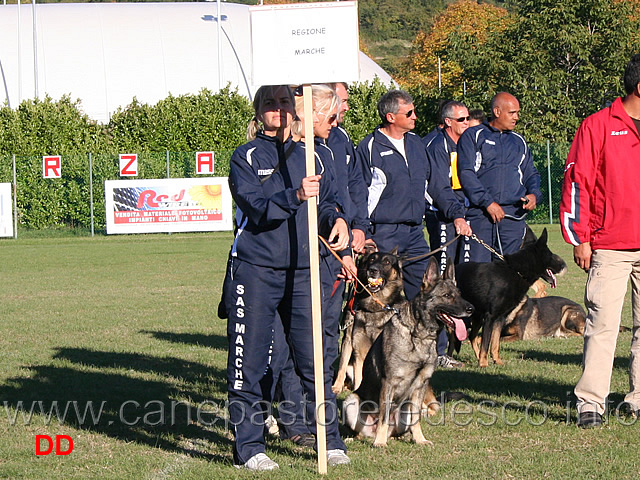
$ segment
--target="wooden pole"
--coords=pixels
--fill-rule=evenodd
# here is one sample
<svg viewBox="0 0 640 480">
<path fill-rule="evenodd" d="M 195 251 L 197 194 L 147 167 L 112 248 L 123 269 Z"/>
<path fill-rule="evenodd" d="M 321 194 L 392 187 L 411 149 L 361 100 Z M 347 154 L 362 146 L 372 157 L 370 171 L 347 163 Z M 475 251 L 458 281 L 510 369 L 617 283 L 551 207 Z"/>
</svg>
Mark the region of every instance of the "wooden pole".
<svg viewBox="0 0 640 480">
<path fill-rule="evenodd" d="M 317 434 L 318 474 L 327 474 L 325 403 L 324 382 L 323 347 L 323 333 L 321 313 L 321 291 L 319 265 L 319 254 L 317 216 L 317 197 L 308 200 L 308 220 L 309 242 L 311 289 L 313 342 L 315 389 L 316 418 Z M 304 104 L 304 123 L 306 159 L 306 176 L 316 175 L 313 124 L 313 114 L 312 89 L 310 84 L 305 84 L 303 88 Z"/>
</svg>

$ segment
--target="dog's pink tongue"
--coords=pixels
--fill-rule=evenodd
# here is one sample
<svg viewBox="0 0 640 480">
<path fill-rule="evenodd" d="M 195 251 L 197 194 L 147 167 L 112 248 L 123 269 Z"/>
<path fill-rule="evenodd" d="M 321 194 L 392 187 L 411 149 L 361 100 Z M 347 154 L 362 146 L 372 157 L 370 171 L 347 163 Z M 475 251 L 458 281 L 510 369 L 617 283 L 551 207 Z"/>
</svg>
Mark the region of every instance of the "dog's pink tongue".
<svg viewBox="0 0 640 480">
<path fill-rule="evenodd" d="M 466 325 L 463 320 L 462 320 L 458 318 L 452 318 L 454 317 L 450 318 L 453 320 L 455 327 L 455 332 L 456 336 L 459 341 L 463 341 L 467 339 L 467 329 Z"/>
</svg>

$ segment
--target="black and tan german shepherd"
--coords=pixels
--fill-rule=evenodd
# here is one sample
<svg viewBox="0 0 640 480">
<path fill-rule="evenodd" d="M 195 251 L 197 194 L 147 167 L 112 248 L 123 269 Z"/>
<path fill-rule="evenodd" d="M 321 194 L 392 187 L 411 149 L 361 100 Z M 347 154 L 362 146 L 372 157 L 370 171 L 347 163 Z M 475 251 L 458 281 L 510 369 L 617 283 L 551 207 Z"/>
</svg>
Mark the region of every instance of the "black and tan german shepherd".
<svg viewBox="0 0 640 480">
<path fill-rule="evenodd" d="M 444 325 L 452 325 L 454 318 L 467 317 L 473 313 L 473 306 L 462 298 L 455 282 L 455 270 L 450 261 L 441 277 L 439 264 L 432 256 L 424 275 L 420 293 L 410 302 L 406 301 L 396 305 L 397 311 L 387 323 L 369 351 L 364 363 L 362 383 L 357 390 L 346 398 L 343 404 L 346 423 L 352 430 L 360 435 L 374 437 L 374 446 L 385 446 L 390 436 L 398 436 L 410 431 L 415 442 L 419 444 L 429 444 L 422 431 L 420 421 L 423 404 L 436 405 L 436 400 L 430 385 L 430 380 L 437 363 L 436 343 L 438 334 Z"/>
<path fill-rule="evenodd" d="M 374 295 L 375 299 L 363 288 L 358 285 L 354 306 L 354 311 L 347 307 L 345 314 L 345 323 L 347 327 L 342 341 L 340 358 L 338 370 L 332 389 L 336 393 L 341 392 L 344 388 L 349 366 L 353 369 L 352 376 L 353 390 L 358 388 L 362 379 L 362 369 L 367 353 L 387 322 L 394 313 L 392 309 L 395 305 L 403 301 L 403 282 L 400 264 L 396 248 L 389 253 L 378 252 L 371 250 L 360 260 L 357 274 L 360 285 L 366 285 L 369 292 Z"/>
<path fill-rule="evenodd" d="M 545 337 L 560 337 L 583 336 L 586 322 L 586 314 L 582 306 L 566 298 L 557 296 L 551 296 L 540 298 L 530 298 L 525 296 L 518 306 L 508 315 L 501 333 L 501 341 L 528 340 L 539 339 Z"/>
<path fill-rule="evenodd" d="M 480 367 L 488 367 L 488 354 L 490 346 L 493 361 L 498 364 L 504 364 L 499 355 L 500 336 L 508 314 L 516 308 L 534 282 L 540 278 L 555 287 L 556 276 L 566 271 L 566 263 L 557 255 L 550 251 L 547 245 L 547 232 L 546 227 L 538 240 L 526 241 L 519 251 L 504 256 L 504 261 L 499 260 L 485 263 L 462 263 L 456 266 L 456 276 L 462 296 L 474 305 L 475 311 L 471 318 L 471 329 L 469 337 Z M 482 337 L 478 336 L 482 329 Z"/>
</svg>

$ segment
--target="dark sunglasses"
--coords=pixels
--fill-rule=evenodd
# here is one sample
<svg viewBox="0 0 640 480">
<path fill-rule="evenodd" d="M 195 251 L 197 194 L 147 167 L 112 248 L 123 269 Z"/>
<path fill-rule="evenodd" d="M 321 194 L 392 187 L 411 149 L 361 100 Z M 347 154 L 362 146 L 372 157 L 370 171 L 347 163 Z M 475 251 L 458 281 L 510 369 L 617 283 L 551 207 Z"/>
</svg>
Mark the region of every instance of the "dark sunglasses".
<svg viewBox="0 0 640 480">
<path fill-rule="evenodd" d="M 470 120 L 470 116 L 465 116 L 467 117 L 452 118 L 450 117 L 451 119 L 456 121 L 457 122 L 462 123 L 462 122 Z"/>
<path fill-rule="evenodd" d="M 337 118 L 337 114 L 332 114 L 331 116 L 327 117 L 327 120 L 329 124 L 333 123 Z M 323 112 L 318 112 L 319 115 L 327 116 L 327 114 Z"/>
<path fill-rule="evenodd" d="M 414 111 L 413 109 L 405 113 L 403 112 L 399 112 L 395 114 L 397 115 L 402 114 L 408 116 L 406 117 L 411 117 L 413 115 Z"/>
</svg>

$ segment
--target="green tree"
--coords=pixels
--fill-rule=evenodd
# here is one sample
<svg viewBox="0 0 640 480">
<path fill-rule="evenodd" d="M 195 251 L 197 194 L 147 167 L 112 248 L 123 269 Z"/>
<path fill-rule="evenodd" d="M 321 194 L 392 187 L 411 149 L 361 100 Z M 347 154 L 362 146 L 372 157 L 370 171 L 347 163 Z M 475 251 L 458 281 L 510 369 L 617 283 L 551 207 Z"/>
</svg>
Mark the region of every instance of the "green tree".
<svg viewBox="0 0 640 480">
<path fill-rule="evenodd" d="M 85 152 L 96 151 L 105 146 L 103 127 L 91 120 L 82 112 L 79 100 L 73 101 L 66 95 L 56 102 L 47 95 L 44 99 L 26 100 L 21 103 L 15 111 L 5 107 L 0 108 L 0 154 L 19 154 L 23 155 L 64 154 L 72 152 Z"/>
<path fill-rule="evenodd" d="M 532 142 L 548 139 L 555 141 L 570 141 L 582 119 L 601 108 L 622 93 L 621 75 L 631 54 L 637 52 L 640 46 L 640 24 L 634 11 L 635 3 L 617 0 L 512 0 L 511 4 L 517 15 L 515 22 L 502 31 L 497 31 L 484 42 L 480 42 L 472 33 L 452 34 L 450 56 L 462 66 L 467 84 L 467 101 L 487 106 L 490 96 L 501 90 L 509 91 L 519 98 L 522 109 L 521 121 L 518 128 Z"/>
<path fill-rule="evenodd" d="M 120 109 L 113 115 L 108 127 L 114 147 L 122 151 L 162 151 L 166 150 L 177 151 L 211 150 L 235 148 L 246 141 L 246 127 L 254 112 L 248 100 L 227 86 L 215 94 L 205 88 L 197 95 L 170 96 L 153 106 L 141 104 L 134 98 L 133 102 L 124 109 Z"/>
<path fill-rule="evenodd" d="M 381 96 L 393 86 L 386 86 L 376 77 L 374 81 L 354 84 L 349 87 L 349 100 L 350 110 L 345 116 L 344 127 L 349 133 L 353 141 L 356 145 L 365 137 L 375 129 L 381 122 L 377 112 L 377 103 Z"/>
<path fill-rule="evenodd" d="M 426 92 L 431 91 L 435 92 L 439 90 L 438 75 L 438 60 L 440 60 L 440 75 L 446 91 L 451 95 L 462 96 L 463 92 L 463 69 L 456 61 L 448 55 L 450 44 L 450 36 L 455 33 L 464 32 L 475 37 L 477 42 L 482 43 L 496 30 L 504 30 L 510 19 L 505 9 L 486 4 L 481 4 L 473 0 L 459 0 L 449 5 L 436 19 L 432 27 L 426 31 L 420 31 L 414 40 L 411 55 L 405 59 L 398 81 L 404 86 L 410 88 L 419 88 Z"/>
</svg>

